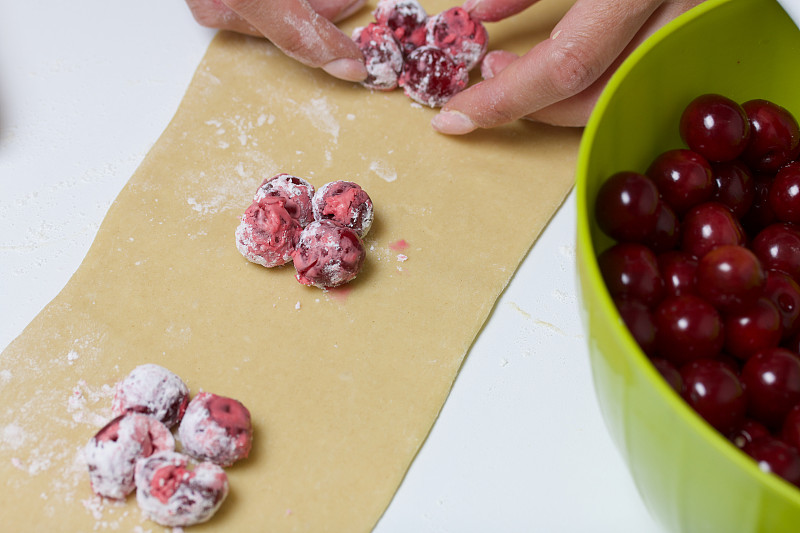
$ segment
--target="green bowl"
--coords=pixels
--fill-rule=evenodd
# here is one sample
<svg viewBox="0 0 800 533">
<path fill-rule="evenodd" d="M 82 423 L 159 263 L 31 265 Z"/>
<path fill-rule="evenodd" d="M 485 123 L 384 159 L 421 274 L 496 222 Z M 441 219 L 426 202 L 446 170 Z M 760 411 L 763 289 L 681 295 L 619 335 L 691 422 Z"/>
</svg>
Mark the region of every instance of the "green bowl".
<svg viewBox="0 0 800 533">
<path fill-rule="evenodd" d="M 800 532 L 800 490 L 773 475 L 762 472 L 755 463 L 718 434 L 681 400 L 650 364 L 624 326 L 602 281 L 595 256 L 612 243 L 593 222 L 594 199 L 603 180 L 619 170 L 644 170 L 660 151 L 684 146 L 677 130 L 681 111 L 690 100 L 703 93 L 717 92 L 740 102 L 756 98 L 773 100 L 800 118 L 800 31 L 774 0 L 709 0 L 662 28 L 633 53 L 611 79 L 587 125 L 580 148 L 577 177 L 577 257 L 584 324 L 586 328 L 596 394 L 609 431 L 627 463 L 639 492 L 652 515 L 670 531 L 727 533 L 764 532 Z"/>
</svg>

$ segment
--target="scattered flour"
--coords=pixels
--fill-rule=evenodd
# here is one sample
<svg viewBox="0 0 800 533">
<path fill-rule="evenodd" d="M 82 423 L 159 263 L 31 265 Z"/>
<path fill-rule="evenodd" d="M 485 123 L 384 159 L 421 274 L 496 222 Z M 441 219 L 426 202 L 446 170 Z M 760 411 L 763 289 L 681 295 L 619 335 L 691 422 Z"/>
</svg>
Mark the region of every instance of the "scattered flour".
<svg viewBox="0 0 800 533">
<path fill-rule="evenodd" d="M 334 109 L 325 96 L 320 98 L 313 98 L 307 103 L 300 105 L 299 110 L 308 118 L 312 125 L 322 132 L 330 135 L 333 139 L 334 144 L 338 142 L 340 130 L 340 125 L 333 113 Z"/>
<path fill-rule="evenodd" d="M 397 178 L 397 173 L 395 169 L 390 166 L 385 162 L 380 160 L 375 160 L 370 163 L 369 168 L 374 173 L 379 177 L 387 182 L 394 182 Z"/>
</svg>

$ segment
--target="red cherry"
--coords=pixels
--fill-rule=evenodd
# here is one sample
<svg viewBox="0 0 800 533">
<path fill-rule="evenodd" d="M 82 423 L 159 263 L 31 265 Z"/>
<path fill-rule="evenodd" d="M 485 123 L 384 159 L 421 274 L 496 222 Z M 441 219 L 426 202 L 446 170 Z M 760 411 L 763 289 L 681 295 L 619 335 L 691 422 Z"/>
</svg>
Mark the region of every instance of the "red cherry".
<svg viewBox="0 0 800 533">
<path fill-rule="evenodd" d="M 800 404 L 793 407 L 786 415 L 781 431 L 781 437 L 784 442 L 796 448 L 800 449 Z"/>
<path fill-rule="evenodd" d="M 753 252 L 742 246 L 734 245 L 723 245 L 715 248 L 702 257 L 698 264 L 696 272 L 696 288 L 698 295 L 704 298 L 722 312 L 734 311 L 751 305 L 759 298 L 766 283 L 766 275 L 758 259 Z"/>
<path fill-rule="evenodd" d="M 766 227 L 756 235 L 751 244 L 751 249 L 759 259 L 765 269 L 772 269 L 784 272 L 792 277 L 796 281 L 800 280 L 800 228 L 788 223 L 777 223 Z"/>
<path fill-rule="evenodd" d="M 655 229 L 659 217 L 658 210 L 660 202 L 658 190 L 652 180 L 642 174 L 631 172 L 619 172 L 610 177 L 600 188 L 595 203 L 595 217 L 601 229 L 608 235 L 617 241 L 632 242 L 641 242 L 651 235 Z"/>
<path fill-rule="evenodd" d="M 664 200 L 680 215 L 693 206 L 709 200 L 714 193 L 714 182 L 710 165 L 702 156 L 690 150 L 677 149 L 665 152 L 656 157 L 646 172 L 656 185 Z"/>
<path fill-rule="evenodd" d="M 755 460 L 762 471 L 773 473 L 791 483 L 798 485 L 800 482 L 800 455 L 796 449 L 781 441 L 770 437 L 757 439 L 757 440 L 745 446 L 743 450 Z"/>
<path fill-rule="evenodd" d="M 795 159 L 800 151 L 800 128 L 797 121 L 788 110 L 772 102 L 761 99 L 747 101 L 742 106 L 747 114 L 751 127 L 750 138 L 742 156 L 746 163 L 754 170 L 760 172 L 775 172 L 783 165 Z"/>
<path fill-rule="evenodd" d="M 795 354 L 783 348 L 768 348 L 755 353 L 750 357 L 742 368 L 741 379 L 748 396 L 748 412 L 754 418 L 771 428 L 779 428 L 790 409 L 800 402 L 800 358 Z"/>
<path fill-rule="evenodd" d="M 658 264 L 665 286 L 665 294 L 671 296 L 678 296 L 684 294 L 696 294 L 695 285 L 695 273 L 698 265 L 698 261 L 686 252 L 676 251 L 670 251 L 660 254 L 657 258 Z"/>
<path fill-rule="evenodd" d="M 784 339 L 788 339 L 800 329 L 800 286 L 788 274 L 770 269 L 767 273 L 767 279 L 764 290 L 764 295 L 772 301 L 781 316 L 781 322 Z"/>
<path fill-rule="evenodd" d="M 739 426 L 743 422 L 747 406 L 747 402 L 743 388 L 736 375 L 722 362 L 710 359 L 698 359 L 683 366 L 680 371 L 683 382 L 682 398 L 710 424 L 720 432 L 727 433 Z"/>
<path fill-rule="evenodd" d="M 656 328 L 656 350 L 659 355 L 679 366 L 696 359 L 716 357 L 721 351 L 724 340 L 724 328 L 722 320 L 715 308 L 703 299 L 693 295 L 684 295 L 666 298 L 656 309 L 653 315 Z"/>
<path fill-rule="evenodd" d="M 710 161 L 731 161 L 740 155 L 746 146 L 750 133 L 750 125 L 745 110 L 736 102 L 719 94 L 705 94 L 694 99 L 685 109 L 680 119 L 679 128 L 681 136 L 690 149 L 697 152 Z"/>
<path fill-rule="evenodd" d="M 753 201 L 749 210 L 741 218 L 741 222 L 750 237 L 754 236 L 764 228 L 769 225 L 778 221 L 776 216 L 770 207 L 769 197 L 773 176 L 769 174 L 755 174 L 753 177 L 754 192 Z"/>
<path fill-rule="evenodd" d="M 664 358 L 654 357 L 651 362 L 661 375 L 674 390 L 679 394 L 680 394 L 683 388 L 683 379 L 679 370 L 670 362 Z"/>
<path fill-rule="evenodd" d="M 726 315 L 724 320 L 725 336 L 724 349 L 732 355 L 742 360 L 746 360 L 753 354 L 765 348 L 777 347 L 782 337 L 781 316 L 777 309 L 769 299 L 762 297 L 749 306 L 734 313 Z"/>
<path fill-rule="evenodd" d="M 601 253 L 598 259 L 599 268 L 610 293 L 614 298 L 633 299 L 638 300 L 651 307 L 660 301 L 663 296 L 663 281 L 659 272 L 655 254 L 647 246 L 631 243 L 619 243 Z"/>
<path fill-rule="evenodd" d="M 742 218 L 750 209 L 755 199 L 755 189 L 754 180 L 750 171 L 745 165 L 738 161 L 732 161 L 711 164 L 715 185 L 712 199 L 727 206 L 733 213 L 736 218 Z"/>
<path fill-rule="evenodd" d="M 800 223 L 800 162 L 793 162 L 785 165 L 779 169 L 774 178 L 770 187 L 768 201 L 771 208 L 777 219 L 785 222 Z"/>
<path fill-rule="evenodd" d="M 756 440 L 766 437 L 771 437 L 771 433 L 769 431 L 763 424 L 751 419 L 745 419 L 740 425 L 740 426 L 730 433 L 728 437 L 734 445 L 741 449 Z"/>
<path fill-rule="evenodd" d="M 714 248 L 723 245 L 745 245 L 746 236 L 741 225 L 728 208 L 718 202 L 706 202 L 691 209 L 684 218 L 681 228 L 681 249 L 697 258 L 701 258 Z"/>
<path fill-rule="evenodd" d="M 626 326 L 629 330 L 637 343 L 644 352 L 649 355 L 655 353 L 655 327 L 650 309 L 645 304 L 640 301 L 631 299 L 621 299 L 615 298 L 614 301 L 617 309 Z"/>
<path fill-rule="evenodd" d="M 673 209 L 666 202 L 660 201 L 657 210 L 657 219 L 655 227 L 651 234 L 643 242 L 648 246 L 656 253 L 660 253 L 676 249 L 680 242 L 680 223 Z"/>
</svg>

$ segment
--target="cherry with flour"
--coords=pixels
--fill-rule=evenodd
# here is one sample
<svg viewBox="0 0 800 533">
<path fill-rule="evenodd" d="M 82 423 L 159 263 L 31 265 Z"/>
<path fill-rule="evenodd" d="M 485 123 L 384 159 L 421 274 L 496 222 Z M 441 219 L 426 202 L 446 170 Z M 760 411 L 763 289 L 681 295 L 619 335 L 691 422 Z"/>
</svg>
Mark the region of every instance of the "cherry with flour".
<svg viewBox="0 0 800 533">
<path fill-rule="evenodd" d="M 137 502 L 144 513 L 153 521 L 164 526 L 179 527 L 186 527 L 207 521 L 215 514 L 227 496 L 229 489 L 228 477 L 222 467 L 209 462 L 196 463 L 187 456 L 176 452 L 165 451 L 154 454 L 138 463 L 135 476 Z"/>
<path fill-rule="evenodd" d="M 188 406 L 178 432 L 183 452 L 196 459 L 210 461 L 221 466 L 229 466 L 238 461 L 247 457 L 251 449 L 253 432 L 249 410 L 238 400 L 206 392 L 200 392 L 192 400 Z"/>
<path fill-rule="evenodd" d="M 361 84 L 368 88 L 384 91 L 394 90 L 397 86 L 399 76 L 403 66 L 403 52 L 400 44 L 397 40 L 393 31 L 388 27 L 373 22 L 364 27 L 358 28 L 353 32 L 352 39 L 359 47 L 364 57 L 368 76 Z"/>
<path fill-rule="evenodd" d="M 297 273 L 296 278 L 301 284 L 326 289 L 340 286 L 354 279 L 358 274 L 365 259 L 366 253 L 363 243 L 355 231 L 330 220 L 320 220 L 312 223 L 303 230 L 293 257 Z"/>
<path fill-rule="evenodd" d="M 419 103 L 433 108 L 442 106 L 456 94 L 467 86 L 469 79 L 468 72 L 464 64 L 455 62 L 446 52 L 432 46 L 423 46 L 416 49 L 407 56 L 398 84 L 402 87 L 406 96 Z"/>
<path fill-rule="evenodd" d="M 137 461 L 158 452 L 174 450 L 175 442 L 172 434 L 166 426 L 157 419 L 151 416 L 134 412 L 127 412 L 113 419 L 93 436 L 84 448 L 83 456 L 88 468 L 92 490 L 100 496 L 112 499 L 123 499 L 135 489 L 134 474 Z"/>
<path fill-rule="evenodd" d="M 471 17 L 467 11 L 460 7 L 454 7 L 429 18 L 426 24 L 426 43 L 440 49 L 449 54 L 456 63 L 463 64 L 468 71 L 477 66 L 483 58 L 486 52 L 488 44 L 488 32 L 480 21 Z"/>
<path fill-rule="evenodd" d="M 175 374 L 162 366 L 154 364 L 144 364 L 136 367 L 122 380 L 117 383 L 112 404 L 112 413 L 117 416 L 130 411 L 150 415 L 154 417 L 170 428 L 178 423 L 182 418 L 189 401 L 189 390 L 185 383 Z"/>
</svg>

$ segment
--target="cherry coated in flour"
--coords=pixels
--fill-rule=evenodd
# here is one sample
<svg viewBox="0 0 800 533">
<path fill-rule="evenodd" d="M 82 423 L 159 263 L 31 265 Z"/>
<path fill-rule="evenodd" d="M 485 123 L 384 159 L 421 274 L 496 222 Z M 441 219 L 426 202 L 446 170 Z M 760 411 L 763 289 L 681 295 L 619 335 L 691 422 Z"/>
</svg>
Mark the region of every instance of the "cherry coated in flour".
<svg viewBox="0 0 800 533">
<path fill-rule="evenodd" d="M 238 400 L 206 392 L 200 392 L 190 402 L 179 428 L 179 435 L 183 452 L 196 459 L 210 461 L 221 466 L 229 466 L 238 461 L 247 457 L 251 449 L 253 432 L 249 410 Z"/>
<path fill-rule="evenodd" d="M 116 417 L 94 435 L 84 448 L 83 453 L 89 472 L 92 489 L 98 495 L 112 499 L 123 499 L 135 489 L 134 474 L 137 461 L 159 451 L 170 451 L 174 449 L 175 443 L 172 434 L 164 424 L 152 416 L 133 412 L 128 412 Z"/>
<path fill-rule="evenodd" d="M 368 75 L 362 83 L 367 88 L 385 91 L 396 89 L 398 80 L 403 64 L 403 52 L 400 44 L 395 37 L 394 33 L 389 27 L 375 23 L 370 23 L 366 27 L 354 29 L 352 38 L 363 54 Z"/>
<path fill-rule="evenodd" d="M 154 454 L 140 462 L 137 467 L 135 476 L 137 504 L 151 520 L 165 526 L 180 527 L 189 526 L 204 522 L 211 518 L 226 498 L 229 490 L 229 483 L 225 471 L 218 465 L 208 462 L 196 463 L 187 456 L 176 452 L 165 451 Z"/>
<path fill-rule="evenodd" d="M 294 265 L 297 271 L 296 278 L 301 284 L 326 289 L 340 286 L 354 279 L 360 270 L 366 256 L 366 252 L 361 240 L 355 231 L 329 220 L 319 220 L 309 225 L 303 231 L 294 254 Z"/>
<path fill-rule="evenodd" d="M 144 364 L 136 367 L 123 379 L 117 383 L 112 404 L 112 413 L 117 416 L 130 411 L 151 415 L 163 423 L 169 428 L 177 424 L 182 418 L 189 401 L 189 390 L 185 383 L 175 374 L 162 366 L 154 364 Z"/>
</svg>

